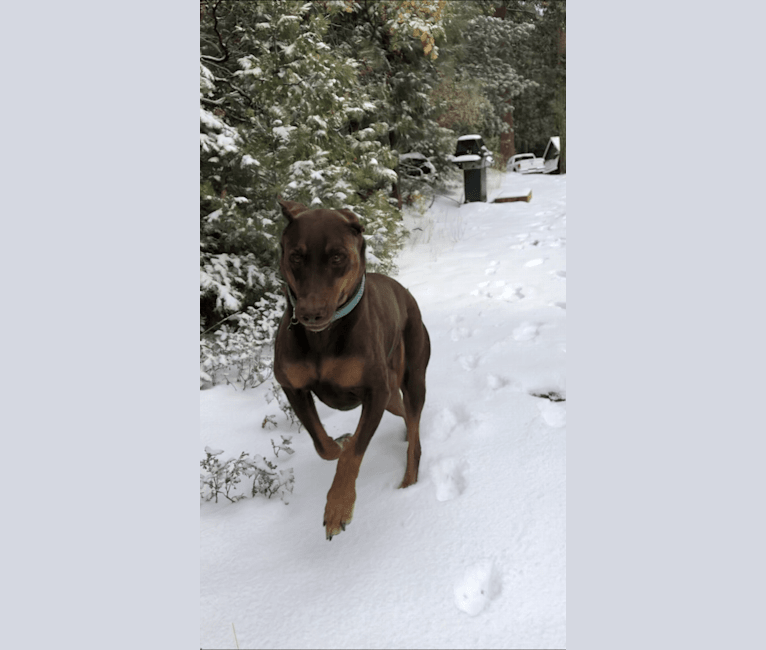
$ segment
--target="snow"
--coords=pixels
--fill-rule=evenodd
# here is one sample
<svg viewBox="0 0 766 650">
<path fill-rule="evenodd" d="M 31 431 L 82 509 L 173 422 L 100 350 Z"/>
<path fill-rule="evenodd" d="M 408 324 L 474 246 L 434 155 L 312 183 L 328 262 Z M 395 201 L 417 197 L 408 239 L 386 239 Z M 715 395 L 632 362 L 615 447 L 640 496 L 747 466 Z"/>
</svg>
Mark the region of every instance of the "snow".
<svg viewBox="0 0 766 650">
<path fill-rule="evenodd" d="M 277 126 L 272 129 L 272 132 L 279 138 L 284 141 L 289 140 L 290 134 L 291 131 L 296 129 L 298 127 L 290 126 L 287 127 L 283 126 Z"/>
<path fill-rule="evenodd" d="M 200 119 L 203 124 L 209 128 L 214 129 L 221 130 L 226 128 L 225 124 L 210 112 L 200 107 Z"/>
<path fill-rule="evenodd" d="M 474 154 L 464 154 L 462 155 L 453 157 L 452 160 L 453 163 L 471 162 L 475 162 L 481 160 L 481 156 Z"/>
<path fill-rule="evenodd" d="M 282 15 L 279 19 L 278 24 L 289 23 L 295 23 L 300 22 L 301 19 L 300 16 L 290 15 Z"/>
<path fill-rule="evenodd" d="M 317 126 L 322 129 L 327 129 L 327 122 L 321 117 L 317 115 L 311 115 L 305 122 L 310 125 Z"/>
<path fill-rule="evenodd" d="M 243 167 L 256 166 L 260 166 L 260 162 L 248 154 L 243 154 L 241 161 L 241 166 Z"/>
<path fill-rule="evenodd" d="M 458 137 L 457 141 L 472 140 L 479 139 L 483 136 L 476 134 L 471 134 L 469 135 L 465 135 Z"/>
<path fill-rule="evenodd" d="M 305 430 L 298 433 L 276 405 L 265 400 L 271 384 L 243 392 L 225 385 L 201 392 L 201 460 L 205 446 L 222 451 L 221 462 L 244 451 L 261 454 L 282 469 L 293 468 L 296 483 L 288 504 L 262 497 L 201 503 L 201 648 L 235 648 L 234 629 L 240 647 L 347 648 L 497 648 L 566 647 L 566 176 L 521 177 L 489 171 L 489 198 L 532 187 L 532 202 L 464 204 L 458 208 L 462 187 L 438 198 L 426 213 L 409 212 L 404 222 L 412 234 L 399 259 L 398 279 L 417 298 L 433 344 L 421 425 L 422 455 L 418 483 L 404 490 L 396 490 L 405 469 L 404 421 L 386 412 L 366 453 L 356 485 L 357 497 L 354 521 L 328 544 L 322 524 L 324 503 L 337 463 L 320 460 Z M 318 414 L 333 438 L 354 430 L 360 411 L 335 412 L 318 402 Z M 292 435 L 293 455 L 273 457 L 270 440 L 279 441 L 281 435 Z M 260 428 L 267 415 L 273 416 L 277 429 Z"/>
</svg>

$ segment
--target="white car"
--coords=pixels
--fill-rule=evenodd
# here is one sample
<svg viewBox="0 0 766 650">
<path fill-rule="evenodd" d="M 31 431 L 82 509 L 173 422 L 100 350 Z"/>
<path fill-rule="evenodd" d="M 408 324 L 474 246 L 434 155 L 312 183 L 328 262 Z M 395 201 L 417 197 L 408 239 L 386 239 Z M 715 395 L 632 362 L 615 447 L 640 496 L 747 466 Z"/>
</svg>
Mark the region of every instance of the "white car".
<svg viewBox="0 0 766 650">
<path fill-rule="evenodd" d="M 535 157 L 534 153 L 522 153 L 514 155 L 510 158 L 507 164 L 507 170 L 511 172 L 522 173 L 542 173 L 544 164 L 544 159 Z"/>
<path fill-rule="evenodd" d="M 554 136 L 550 138 L 543 155 L 543 173 L 547 174 L 552 173 L 559 173 L 559 161 L 561 145 L 560 144 L 560 136 Z"/>
<path fill-rule="evenodd" d="M 547 144 L 542 158 L 537 158 L 531 153 L 518 154 L 510 158 L 507 164 L 507 170 L 524 174 L 527 173 L 541 173 L 545 174 L 558 173 L 559 167 L 560 145 L 560 136 L 551 136 Z"/>
</svg>

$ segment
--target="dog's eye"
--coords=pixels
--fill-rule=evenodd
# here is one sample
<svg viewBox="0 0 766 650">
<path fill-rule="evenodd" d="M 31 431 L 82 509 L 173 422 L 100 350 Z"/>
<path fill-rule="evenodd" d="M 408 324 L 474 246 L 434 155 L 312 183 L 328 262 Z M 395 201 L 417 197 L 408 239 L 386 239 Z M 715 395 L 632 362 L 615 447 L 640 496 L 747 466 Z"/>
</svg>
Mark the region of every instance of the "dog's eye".
<svg viewBox="0 0 766 650">
<path fill-rule="evenodd" d="M 291 264 L 298 266 L 296 265 L 300 265 L 302 261 L 302 256 L 301 254 L 297 252 L 292 252 L 289 257 Z"/>
<path fill-rule="evenodd" d="M 344 262 L 345 258 L 342 254 L 335 254 L 331 256 L 330 261 L 332 265 L 337 266 L 341 265 Z"/>
</svg>

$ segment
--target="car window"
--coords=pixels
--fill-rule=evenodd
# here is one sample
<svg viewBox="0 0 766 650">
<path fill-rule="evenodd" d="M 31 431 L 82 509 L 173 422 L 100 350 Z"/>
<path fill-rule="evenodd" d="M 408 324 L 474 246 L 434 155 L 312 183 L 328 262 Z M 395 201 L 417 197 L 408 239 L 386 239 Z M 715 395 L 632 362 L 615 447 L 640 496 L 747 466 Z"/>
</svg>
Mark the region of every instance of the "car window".
<svg viewBox="0 0 766 650">
<path fill-rule="evenodd" d="M 547 161 L 552 159 L 560 155 L 559 149 L 554 145 L 556 144 L 551 143 L 547 150 L 545 154 L 545 160 Z"/>
</svg>

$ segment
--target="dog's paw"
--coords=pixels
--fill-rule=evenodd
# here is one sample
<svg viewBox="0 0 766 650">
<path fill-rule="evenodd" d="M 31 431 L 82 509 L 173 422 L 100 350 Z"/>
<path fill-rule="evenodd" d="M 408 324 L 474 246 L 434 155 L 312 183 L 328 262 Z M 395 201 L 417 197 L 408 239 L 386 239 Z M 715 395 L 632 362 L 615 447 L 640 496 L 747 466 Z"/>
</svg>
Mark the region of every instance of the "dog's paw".
<svg viewBox="0 0 766 650">
<path fill-rule="evenodd" d="M 329 492 L 324 518 L 323 525 L 326 529 L 326 539 L 331 540 L 333 536 L 340 534 L 352 520 L 353 516 L 356 495 L 353 489 L 349 492 L 334 494 L 332 490 Z"/>
<path fill-rule="evenodd" d="M 416 469 L 413 471 L 406 471 L 403 479 L 399 486 L 399 489 L 403 489 L 408 487 L 417 483 L 418 477 L 418 470 Z"/>
</svg>

